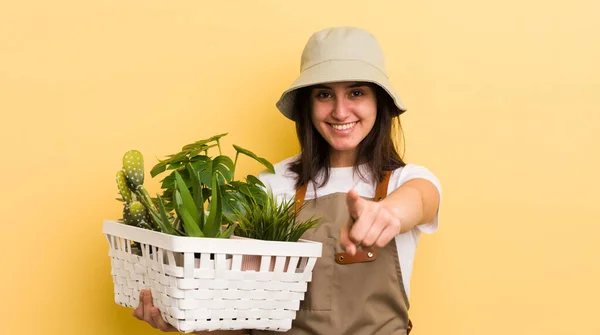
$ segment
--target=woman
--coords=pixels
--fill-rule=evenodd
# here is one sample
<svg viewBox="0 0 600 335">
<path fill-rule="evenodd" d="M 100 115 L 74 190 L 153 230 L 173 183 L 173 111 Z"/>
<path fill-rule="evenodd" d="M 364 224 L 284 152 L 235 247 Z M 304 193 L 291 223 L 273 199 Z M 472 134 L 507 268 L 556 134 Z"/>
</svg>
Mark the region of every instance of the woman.
<svg viewBox="0 0 600 335">
<path fill-rule="evenodd" d="M 320 225 L 302 237 L 323 242 L 323 254 L 316 264 L 308 289 L 289 334 L 408 334 L 412 326 L 408 317 L 410 276 L 418 239 L 421 232 L 431 233 L 436 230 L 441 193 L 439 180 L 423 166 L 404 163 L 397 152 L 392 137 L 394 121 L 406 110 L 386 75 L 383 53 L 377 41 L 369 32 L 353 27 L 338 27 L 319 31 L 310 38 L 302 54 L 300 76 L 280 98 L 277 107 L 287 117 L 295 122 L 302 153 L 275 164 L 275 174 L 262 173 L 259 177 L 278 196 L 284 198 L 294 197 L 300 202 L 308 202 L 299 215 L 300 219 L 312 216 L 322 217 Z M 143 301 L 133 314 L 162 330 L 173 329 L 163 322 L 147 291 Z M 255 330 L 251 334 L 266 334 L 270 332 Z M 224 334 L 241 334 L 245 332 L 218 332 Z"/>
</svg>

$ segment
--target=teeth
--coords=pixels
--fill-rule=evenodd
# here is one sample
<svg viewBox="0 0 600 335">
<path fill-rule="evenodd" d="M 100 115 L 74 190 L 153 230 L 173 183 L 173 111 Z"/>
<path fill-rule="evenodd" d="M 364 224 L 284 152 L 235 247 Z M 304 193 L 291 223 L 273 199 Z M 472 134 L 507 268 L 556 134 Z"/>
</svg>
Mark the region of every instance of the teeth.
<svg viewBox="0 0 600 335">
<path fill-rule="evenodd" d="M 336 125 L 332 124 L 332 127 L 337 130 L 344 130 L 352 128 L 358 122 L 354 122 L 352 123 L 341 125 Z"/>
</svg>

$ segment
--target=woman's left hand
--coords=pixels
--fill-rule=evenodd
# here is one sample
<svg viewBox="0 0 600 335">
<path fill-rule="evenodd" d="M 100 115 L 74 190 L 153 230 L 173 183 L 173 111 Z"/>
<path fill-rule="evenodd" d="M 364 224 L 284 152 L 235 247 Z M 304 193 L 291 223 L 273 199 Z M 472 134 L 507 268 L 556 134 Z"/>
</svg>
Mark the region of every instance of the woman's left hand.
<svg viewBox="0 0 600 335">
<path fill-rule="evenodd" d="M 355 190 L 351 190 L 347 195 L 347 202 L 350 215 L 350 221 L 341 228 L 340 235 L 340 243 L 349 254 L 354 255 L 356 252 L 357 245 L 366 246 L 375 246 L 381 248 L 388 244 L 401 230 L 401 225 L 400 221 L 393 211 L 380 202 L 377 202 L 361 198 Z"/>
</svg>

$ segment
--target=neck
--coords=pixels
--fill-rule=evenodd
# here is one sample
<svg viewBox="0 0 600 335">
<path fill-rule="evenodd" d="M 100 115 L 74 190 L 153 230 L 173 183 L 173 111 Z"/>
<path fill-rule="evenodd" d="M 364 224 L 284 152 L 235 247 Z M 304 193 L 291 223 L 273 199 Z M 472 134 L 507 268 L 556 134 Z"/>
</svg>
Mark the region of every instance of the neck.
<svg viewBox="0 0 600 335">
<path fill-rule="evenodd" d="M 332 150 L 330 153 L 330 167 L 334 168 L 345 167 L 353 167 L 356 160 L 356 150 L 342 151 L 336 151 Z"/>
</svg>

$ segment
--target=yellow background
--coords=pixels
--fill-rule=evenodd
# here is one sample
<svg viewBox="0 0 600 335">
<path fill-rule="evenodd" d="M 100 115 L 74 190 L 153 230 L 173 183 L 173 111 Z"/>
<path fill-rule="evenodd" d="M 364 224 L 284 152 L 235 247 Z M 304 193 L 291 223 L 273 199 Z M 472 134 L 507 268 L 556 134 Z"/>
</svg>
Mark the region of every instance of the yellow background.
<svg viewBox="0 0 600 335">
<path fill-rule="evenodd" d="M 298 73 L 300 52 L 311 33 L 330 25 L 358 25 L 376 34 L 384 49 L 392 80 L 409 110 L 402 119 L 407 141 L 406 161 L 425 165 L 440 177 L 444 191 L 439 232 L 421 239 L 412 282 L 412 314 L 416 335 L 575 334 L 600 334 L 598 319 L 600 295 L 599 127 L 600 55 L 600 1 L 477 1 L 252 1 L 224 2 L 195 0 L 91 1 L 3 1 L 0 7 L 0 121 L 2 195 L 1 334 L 159 334 L 130 316 L 130 311 L 113 303 L 107 242 L 101 232 L 102 220 L 120 217 L 114 177 L 125 151 L 138 148 L 145 156 L 147 169 L 165 155 L 177 152 L 184 144 L 222 132 L 230 132 L 222 141 L 227 154 L 233 154 L 232 144 L 241 145 L 274 162 L 294 154 L 297 148 L 293 124 L 278 113 L 273 103 Z M 261 171 L 261 166 L 243 158 L 237 176 Z M 147 188 L 157 193 L 159 184 L 147 175 Z"/>
</svg>

